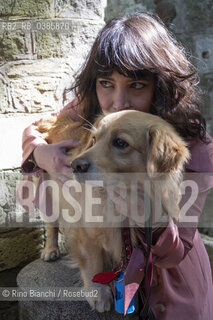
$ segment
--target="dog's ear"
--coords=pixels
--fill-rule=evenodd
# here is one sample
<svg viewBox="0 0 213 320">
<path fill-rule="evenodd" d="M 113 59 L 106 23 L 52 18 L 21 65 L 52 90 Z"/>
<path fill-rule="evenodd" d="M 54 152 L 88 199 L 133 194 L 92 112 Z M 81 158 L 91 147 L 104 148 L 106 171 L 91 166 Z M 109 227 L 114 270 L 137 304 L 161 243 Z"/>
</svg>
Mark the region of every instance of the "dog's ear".
<svg viewBox="0 0 213 320">
<path fill-rule="evenodd" d="M 188 161 L 190 157 L 189 152 L 186 145 L 172 127 L 168 126 L 162 127 L 164 126 L 156 125 L 151 127 L 147 131 L 147 143 L 148 147 L 147 158 L 147 171 L 150 177 L 154 177 L 160 173 L 167 173 L 178 170 L 183 170 L 184 164 Z"/>
</svg>

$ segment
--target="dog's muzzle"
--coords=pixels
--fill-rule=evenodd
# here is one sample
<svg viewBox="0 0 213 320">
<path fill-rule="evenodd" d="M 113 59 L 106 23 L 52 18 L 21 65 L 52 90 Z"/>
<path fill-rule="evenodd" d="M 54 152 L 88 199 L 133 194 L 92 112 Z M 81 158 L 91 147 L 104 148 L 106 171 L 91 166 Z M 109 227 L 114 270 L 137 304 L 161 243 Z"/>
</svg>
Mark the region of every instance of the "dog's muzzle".
<svg viewBox="0 0 213 320">
<path fill-rule="evenodd" d="M 103 174 L 99 172 L 93 162 L 86 158 L 80 157 L 75 159 L 74 159 L 71 165 L 73 171 L 74 177 L 78 182 L 83 183 L 87 182 L 88 183 L 95 185 L 94 182 L 95 181 L 103 180 L 104 179 Z M 96 185 L 99 186 L 100 186 L 100 184 Z"/>
<path fill-rule="evenodd" d="M 71 164 L 71 168 L 72 167 L 74 173 L 87 173 L 90 167 L 90 163 L 85 159 L 81 158 L 79 158 L 75 159 Z"/>
</svg>

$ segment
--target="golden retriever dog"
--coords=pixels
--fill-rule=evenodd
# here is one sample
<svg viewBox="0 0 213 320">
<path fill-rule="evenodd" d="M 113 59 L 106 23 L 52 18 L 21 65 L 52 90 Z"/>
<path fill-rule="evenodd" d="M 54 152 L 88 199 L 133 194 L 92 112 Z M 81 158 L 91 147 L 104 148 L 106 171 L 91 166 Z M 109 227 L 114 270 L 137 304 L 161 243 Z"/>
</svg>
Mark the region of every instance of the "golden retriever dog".
<svg viewBox="0 0 213 320">
<path fill-rule="evenodd" d="M 98 117 L 97 121 L 89 128 L 85 129 L 86 122 L 73 122 L 67 115 L 61 115 L 51 121 L 44 121 L 40 124 L 39 131 L 43 133 L 48 143 L 56 143 L 63 140 L 74 139 L 80 140 L 81 144 L 71 151 L 72 156 L 71 169 L 73 178 L 82 189 L 85 187 L 83 175 L 87 176 L 87 180 L 93 180 L 93 175 L 100 174 L 103 180 L 112 175 L 112 185 L 116 187 L 125 182 L 128 190 L 130 179 L 135 176 L 143 186 L 143 179 L 148 179 L 151 185 L 149 192 L 149 196 L 153 202 L 156 191 L 155 181 L 157 181 L 157 193 L 161 195 L 161 204 L 163 213 L 178 220 L 179 213 L 180 185 L 184 165 L 189 158 L 189 153 L 185 143 L 170 124 L 158 117 L 150 114 L 131 110 L 126 110 Z M 111 207 L 107 207 L 108 199 L 108 194 L 103 185 L 93 185 L 93 194 L 82 192 L 75 192 L 75 198 L 81 206 L 83 214 L 79 220 L 74 223 L 63 223 L 63 219 L 59 218 L 59 229 L 64 233 L 71 256 L 76 260 L 83 280 L 85 289 L 89 290 L 96 285 L 91 281 L 95 274 L 102 272 L 106 261 L 112 261 L 113 266 L 120 263 L 123 250 L 121 227 L 114 224 L 110 217 L 107 227 L 97 217 L 101 215 L 105 218 L 109 216 L 118 209 L 112 200 Z M 56 259 L 59 255 L 58 250 L 57 238 L 58 228 L 48 225 L 46 245 L 42 253 L 42 260 L 49 261 Z M 112 293 L 109 285 L 100 285 L 102 293 L 98 301 L 88 300 L 91 306 L 98 311 L 102 312 L 110 310 L 112 301 Z M 60 186 L 60 208 L 69 209 L 68 221 L 74 221 L 75 211 L 64 199 L 64 193 L 71 193 L 71 185 L 67 181 L 66 188 Z M 92 215 L 97 218 L 97 223 L 92 225 L 82 222 L 91 206 L 92 198 L 101 198 L 101 205 L 94 205 Z M 134 228 L 130 228 L 132 247 L 137 246 L 137 237 Z M 141 226 L 140 221 L 136 220 L 136 226 Z M 134 217 L 129 216 L 129 221 L 134 221 Z M 126 172 L 130 178 L 125 180 Z M 118 216 L 123 214 L 119 211 Z"/>
</svg>

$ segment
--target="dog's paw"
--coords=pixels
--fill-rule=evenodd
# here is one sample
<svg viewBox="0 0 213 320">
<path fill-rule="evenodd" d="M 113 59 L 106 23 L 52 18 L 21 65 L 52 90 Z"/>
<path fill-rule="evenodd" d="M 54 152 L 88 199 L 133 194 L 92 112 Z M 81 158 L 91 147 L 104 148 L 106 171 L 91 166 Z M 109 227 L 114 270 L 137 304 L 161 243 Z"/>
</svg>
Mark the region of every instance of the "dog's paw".
<svg viewBox="0 0 213 320">
<path fill-rule="evenodd" d="M 97 298 L 93 299 L 91 298 L 87 298 L 87 300 L 92 308 L 93 309 L 98 310 L 96 311 L 101 312 L 110 311 L 113 300 L 113 297 L 111 289 L 108 285 L 97 284 L 93 284 L 91 290 L 85 290 L 90 292 L 93 290 L 94 293 L 96 288 L 97 290 L 98 288 Z"/>
<path fill-rule="evenodd" d="M 56 260 L 60 257 L 60 253 L 58 248 L 57 247 L 55 248 L 44 248 L 41 254 L 41 259 L 47 262 L 51 261 L 55 261 Z"/>
</svg>

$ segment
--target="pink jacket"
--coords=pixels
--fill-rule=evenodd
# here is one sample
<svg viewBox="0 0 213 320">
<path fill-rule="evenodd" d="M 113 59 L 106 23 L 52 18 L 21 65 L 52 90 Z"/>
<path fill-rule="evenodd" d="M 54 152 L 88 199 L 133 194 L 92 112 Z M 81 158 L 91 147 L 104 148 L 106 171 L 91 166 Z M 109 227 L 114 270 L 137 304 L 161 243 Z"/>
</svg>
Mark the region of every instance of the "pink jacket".
<svg viewBox="0 0 213 320">
<path fill-rule="evenodd" d="M 209 320 L 213 319 L 213 289 L 210 262 L 206 251 L 197 229 L 197 224 L 174 224 L 173 220 L 170 220 L 168 227 L 163 230 L 153 244 L 151 249 L 153 257 L 153 280 L 150 299 L 152 309 L 155 314 L 157 320 Z M 192 141 L 189 146 L 191 154 L 191 159 L 186 167 L 186 171 L 195 172 L 199 173 L 197 181 L 199 185 L 199 194 L 195 202 L 190 208 L 186 214 L 189 215 L 200 217 L 205 203 L 208 190 L 213 187 L 213 182 L 211 177 L 204 173 L 213 173 L 213 139 L 209 137 L 211 141 L 208 145 L 204 144 L 198 139 Z M 143 278 L 144 272 L 144 259 L 143 250 L 137 248 L 133 250 L 130 262 L 125 273 L 125 306 L 127 307 Z M 33 169 L 32 164 L 28 161 L 35 146 L 41 143 L 46 143 L 42 138 L 36 129 L 38 124 L 36 122 L 24 130 L 23 137 L 23 159 L 22 168 L 25 173 L 32 174 L 40 169 Z M 77 117 L 75 99 L 60 111 L 65 112 L 74 119 Z M 182 199 L 182 205 L 186 200 L 187 194 Z"/>
</svg>

